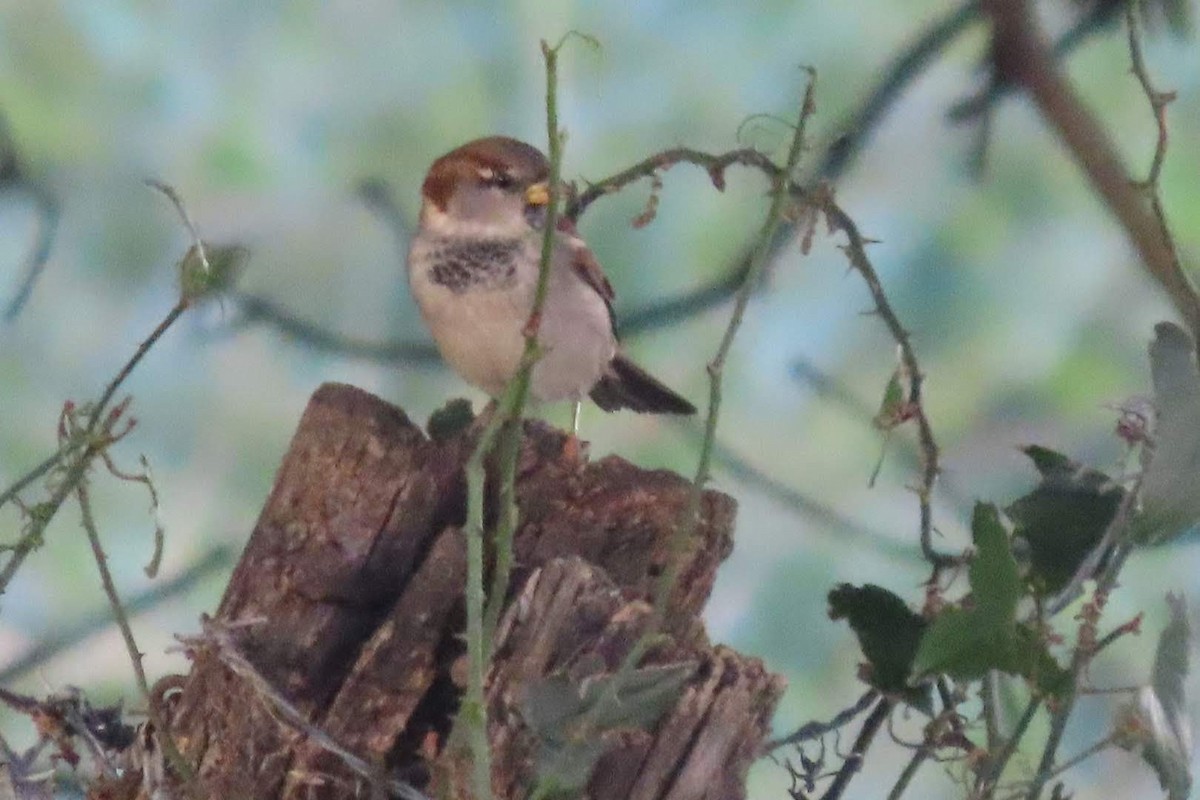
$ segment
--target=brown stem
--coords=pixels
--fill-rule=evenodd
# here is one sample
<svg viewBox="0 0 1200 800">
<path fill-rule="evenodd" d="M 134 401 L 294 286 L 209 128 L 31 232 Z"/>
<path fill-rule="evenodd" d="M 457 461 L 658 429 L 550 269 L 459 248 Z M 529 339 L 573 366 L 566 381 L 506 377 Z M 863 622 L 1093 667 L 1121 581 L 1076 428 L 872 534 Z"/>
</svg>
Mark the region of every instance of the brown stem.
<svg viewBox="0 0 1200 800">
<path fill-rule="evenodd" d="M 1059 70 L 1034 20 L 1029 0 L 985 0 L 984 9 L 993 21 L 992 37 L 994 65 L 999 76 L 1028 92 L 1042 116 L 1058 135 L 1093 187 L 1122 227 L 1150 276 L 1163 288 L 1195 336 L 1200 336 L 1200 295 L 1182 267 L 1177 253 L 1163 230 L 1143 192 L 1138 189 L 1106 132 Z"/>
</svg>

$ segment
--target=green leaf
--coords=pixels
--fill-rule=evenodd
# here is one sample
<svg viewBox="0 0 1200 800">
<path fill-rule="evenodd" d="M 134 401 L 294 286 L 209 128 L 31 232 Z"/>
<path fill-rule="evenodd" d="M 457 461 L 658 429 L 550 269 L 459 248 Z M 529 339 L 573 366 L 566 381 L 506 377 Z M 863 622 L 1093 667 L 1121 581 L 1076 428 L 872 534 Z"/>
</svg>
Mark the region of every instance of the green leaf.
<svg viewBox="0 0 1200 800">
<path fill-rule="evenodd" d="M 564 673 L 556 673 L 528 686 L 522 708 L 523 719 L 540 741 L 537 772 L 541 794 L 577 794 L 585 788 L 597 762 L 609 747 L 604 734 L 619 730 L 651 730 L 661 717 L 676 704 L 688 680 L 695 674 L 697 665 L 690 661 L 677 664 L 641 668 L 624 673 L 603 674 L 578 680 Z"/>
<path fill-rule="evenodd" d="M 1127 722 L 1121 727 L 1128 733 L 1118 740 L 1118 744 L 1131 750 L 1140 749 L 1144 760 L 1154 769 L 1170 800 L 1187 800 L 1192 782 L 1190 767 L 1192 736 L 1185 684 L 1189 669 L 1189 655 L 1191 644 L 1191 631 L 1183 598 L 1169 593 L 1166 599 L 1170 609 L 1171 619 L 1160 635 L 1150 685 L 1141 689 L 1136 698 L 1121 711 Z"/>
<path fill-rule="evenodd" d="M 874 424 L 879 430 L 887 431 L 909 418 L 908 404 L 902 378 L 901 370 L 897 369 L 892 374 L 886 386 L 879 410 L 873 419 Z"/>
<path fill-rule="evenodd" d="M 996 507 L 978 502 L 973 513 L 972 530 L 976 551 L 968 571 L 971 589 L 970 606 L 946 608 L 929 626 L 920 641 L 912 668 L 916 676 L 944 673 L 960 680 L 976 680 L 992 669 L 1023 676 L 1045 693 L 1060 694 L 1069 684 L 1065 672 L 1052 657 L 1036 631 L 1015 621 L 1022 585 L 1007 533 L 1001 522 Z"/>
<path fill-rule="evenodd" d="M 1082 466 L 1059 453 L 1037 445 L 1022 449 L 1041 474 L 1042 480 L 1036 488 L 1010 505 L 1005 511 L 1017 526 L 1014 533 L 1029 544 L 1031 562 L 1029 580 L 1040 595 L 1053 595 L 1067 584 L 1083 562 L 1099 543 L 1117 511 L 1125 492 L 1105 474 Z"/>
<path fill-rule="evenodd" d="M 909 681 L 917 648 L 928 622 L 920 615 L 912 611 L 900 597 L 884 588 L 869 584 L 859 587 L 841 583 L 828 594 L 829 614 L 833 620 L 845 619 L 855 634 L 869 666 L 868 683 L 881 691 L 901 695 L 913 706 L 926 711 L 931 708 L 928 687 L 912 687 Z"/>
<path fill-rule="evenodd" d="M 975 603 L 974 611 L 983 623 L 990 625 L 1012 622 L 1021 594 L 1021 582 L 1018 566 L 1013 556 L 1007 531 L 1001 523 L 997 509 L 992 504 L 976 503 L 972 520 L 972 534 L 976 552 L 969 569 L 969 579 Z"/>
<path fill-rule="evenodd" d="M 1156 336 L 1149 350 L 1157 416 L 1154 432 L 1155 445 L 1143 477 L 1142 498 L 1143 511 L 1135 522 L 1135 535 L 1142 541 L 1162 541 L 1175 537 L 1194 525 L 1200 517 L 1200 372 L 1197 368 L 1194 344 L 1187 333 L 1173 323 L 1163 322 L 1155 326 Z"/>
<path fill-rule="evenodd" d="M 922 638 L 914 662 L 914 672 L 919 675 L 943 673 L 960 680 L 972 680 L 982 678 L 991 668 L 1013 673 L 1011 646 L 1013 634 L 1006 626 L 984 626 L 975 611 L 958 608 L 946 608 L 933 622 Z"/>
<path fill-rule="evenodd" d="M 1027 624 L 1019 623 L 1016 627 L 1015 643 L 1011 673 L 1023 676 L 1042 693 L 1054 697 L 1061 697 L 1073 688 L 1073 679 L 1069 670 L 1063 668 L 1050 653 L 1041 635 L 1035 628 Z"/>
</svg>

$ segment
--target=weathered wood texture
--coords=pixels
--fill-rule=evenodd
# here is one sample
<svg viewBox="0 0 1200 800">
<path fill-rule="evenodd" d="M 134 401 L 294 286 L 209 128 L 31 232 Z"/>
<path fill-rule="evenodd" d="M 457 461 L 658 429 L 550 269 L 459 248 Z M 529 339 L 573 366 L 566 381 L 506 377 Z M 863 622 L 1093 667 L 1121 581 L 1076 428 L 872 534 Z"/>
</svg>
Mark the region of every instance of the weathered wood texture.
<svg viewBox="0 0 1200 800">
<path fill-rule="evenodd" d="M 314 394 L 215 617 L 219 623 L 235 625 L 237 647 L 306 718 L 352 752 L 430 793 L 465 797 L 465 775 L 443 746 L 461 691 L 465 567 L 463 465 L 471 450 L 471 431 L 438 443 L 429 439 L 396 408 L 358 389 L 330 383 Z M 518 497 L 521 513 L 509 607 L 498 632 L 488 689 L 496 796 L 525 797 L 531 788 L 536 741 L 521 719 L 524 686 L 558 670 L 615 668 L 645 626 L 655 581 L 671 556 L 668 542 L 688 498 L 689 482 L 669 472 L 642 470 L 614 456 L 590 463 L 572 458 L 563 433 L 527 422 L 519 468 Z M 698 616 L 711 588 L 717 566 L 730 551 L 735 503 L 711 490 L 703 496 L 701 525 L 681 553 L 682 571 L 665 623 L 671 639 L 650 652 L 644 663 L 695 662 L 696 668 L 677 704 L 652 731 L 620 731 L 591 778 L 587 795 L 597 798 L 737 798 L 783 684 L 757 661 L 708 643 Z M 172 729 L 185 755 L 195 763 L 206 795 L 221 798 L 346 798 L 367 795 L 361 783 L 336 757 L 277 719 L 261 696 L 202 647 L 173 710 Z"/>
</svg>

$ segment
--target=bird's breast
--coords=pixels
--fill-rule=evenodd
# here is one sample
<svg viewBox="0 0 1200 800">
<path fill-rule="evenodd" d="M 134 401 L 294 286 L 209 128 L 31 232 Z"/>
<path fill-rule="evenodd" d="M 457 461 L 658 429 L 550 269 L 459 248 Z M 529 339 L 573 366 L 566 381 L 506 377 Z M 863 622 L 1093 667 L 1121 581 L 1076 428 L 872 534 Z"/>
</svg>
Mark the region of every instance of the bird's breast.
<svg viewBox="0 0 1200 800">
<path fill-rule="evenodd" d="M 535 239 L 452 241 L 419 235 L 413 242 L 409 256 L 409 285 L 444 358 L 463 378 L 494 396 L 500 393 L 517 368 L 524 348 L 523 329 L 532 307 L 538 275 L 540 249 Z M 534 369 L 532 392 L 535 399 L 547 402 L 581 398 L 591 389 L 615 353 L 615 341 L 605 300 L 569 267 L 570 251 L 559 247 L 553 261 L 539 335 L 544 352 Z"/>
<path fill-rule="evenodd" d="M 516 282 L 518 260 L 525 247 L 524 240 L 507 238 L 458 240 L 446 238 L 435 238 L 422 243 L 420 260 L 430 282 L 457 294 L 462 294 L 476 288 L 493 290 L 508 288 Z"/>
</svg>

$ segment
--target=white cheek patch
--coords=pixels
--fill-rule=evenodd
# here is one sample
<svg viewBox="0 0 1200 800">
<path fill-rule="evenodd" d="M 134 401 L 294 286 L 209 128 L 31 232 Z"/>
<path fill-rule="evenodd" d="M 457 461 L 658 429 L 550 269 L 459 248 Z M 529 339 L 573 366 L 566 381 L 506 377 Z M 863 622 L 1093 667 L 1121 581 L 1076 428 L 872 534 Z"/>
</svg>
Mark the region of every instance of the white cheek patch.
<svg viewBox="0 0 1200 800">
<path fill-rule="evenodd" d="M 467 219 L 458 218 L 440 209 L 432 202 L 425 200 L 421 211 L 421 225 L 425 232 L 441 236 L 472 238 L 513 238 L 523 236 L 529 233 L 531 229 L 529 224 L 522 215 L 516 215 L 511 219 L 502 221 Z"/>
</svg>

